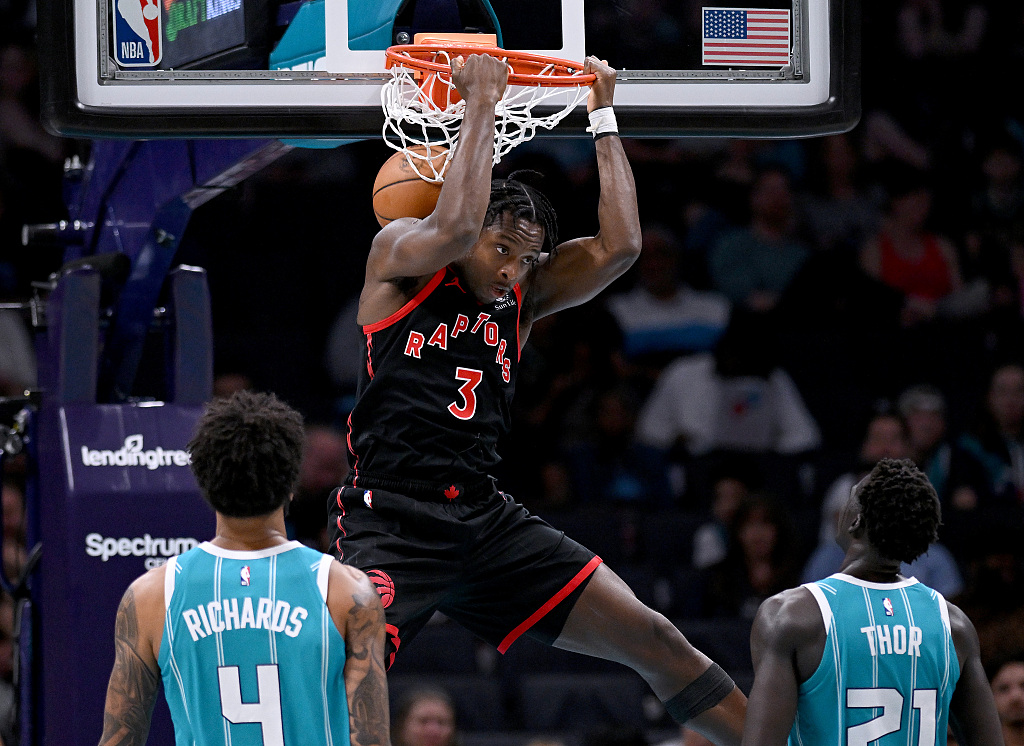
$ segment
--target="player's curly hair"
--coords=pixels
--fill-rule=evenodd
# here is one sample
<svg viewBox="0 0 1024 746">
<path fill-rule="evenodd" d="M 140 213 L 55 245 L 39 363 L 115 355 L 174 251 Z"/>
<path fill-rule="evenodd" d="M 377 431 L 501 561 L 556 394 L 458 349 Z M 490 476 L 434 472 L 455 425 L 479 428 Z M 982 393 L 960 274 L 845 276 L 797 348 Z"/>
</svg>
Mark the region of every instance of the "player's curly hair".
<svg viewBox="0 0 1024 746">
<path fill-rule="evenodd" d="M 503 215 L 508 215 L 514 218 L 523 218 L 544 228 L 544 241 L 541 252 L 552 253 L 557 245 L 558 232 L 557 217 L 553 207 L 545 195 L 530 183 L 542 179 L 543 175 L 538 172 L 530 170 L 520 170 L 511 173 L 506 179 L 493 179 L 491 185 L 490 200 L 483 225 L 490 226 L 500 221 Z"/>
<path fill-rule="evenodd" d="M 187 448 L 191 456 L 191 468 L 207 502 L 219 513 L 234 517 L 249 517 L 272 513 L 287 501 L 298 478 L 304 442 L 303 416 L 272 394 L 240 391 L 228 398 L 214 400 L 207 407 Z"/>
<path fill-rule="evenodd" d="M 858 494 L 863 522 L 869 540 L 884 557 L 909 563 L 927 551 L 930 544 L 937 540 L 941 517 L 941 510 L 936 491 L 924 473 L 908 459 L 886 459 L 882 460 L 873 468 Z"/>
</svg>

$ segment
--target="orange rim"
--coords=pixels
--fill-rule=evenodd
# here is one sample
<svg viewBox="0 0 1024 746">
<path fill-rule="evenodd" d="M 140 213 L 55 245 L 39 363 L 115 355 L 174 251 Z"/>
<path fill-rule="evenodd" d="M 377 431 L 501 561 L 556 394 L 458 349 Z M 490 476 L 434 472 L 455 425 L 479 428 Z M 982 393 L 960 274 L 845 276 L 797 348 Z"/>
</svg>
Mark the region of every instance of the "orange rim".
<svg viewBox="0 0 1024 746">
<path fill-rule="evenodd" d="M 512 69 L 507 80 L 512 85 L 562 87 L 590 85 L 596 80 L 596 74 L 582 74 L 582 64 L 571 61 L 528 52 L 512 51 L 491 47 L 434 44 L 430 45 L 400 45 L 389 47 L 386 51 L 386 69 L 398 65 L 417 70 L 450 76 L 450 65 L 436 62 L 435 57 L 443 51 L 452 57 L 460 55 L 485 54 L 505 59 Z M 550 74 L 541 72 L 550 68 L 554 71 Z"/>
</svg>

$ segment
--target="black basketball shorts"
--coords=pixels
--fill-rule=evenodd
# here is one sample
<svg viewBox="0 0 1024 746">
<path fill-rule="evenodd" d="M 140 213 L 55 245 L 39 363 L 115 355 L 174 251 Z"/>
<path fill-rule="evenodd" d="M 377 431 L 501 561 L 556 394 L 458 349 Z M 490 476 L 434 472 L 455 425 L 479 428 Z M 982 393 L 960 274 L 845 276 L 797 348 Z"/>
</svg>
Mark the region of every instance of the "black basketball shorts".
<svg viewBox="0 0 1024 746">
<path fill-rule="evenodd" d="M 331 498 L 332 551 L 338 559 L 367 573 L 381 595 L 387 621 L 387 664 L 390 668 L 400 647 L 409 644 L 437 609 L 503 652 L 523 634 L 549 645 L 558 637 L 573 605 L 602 559 L 498 491 L 474 500 L 422 499 L 380 489 L 345 487 L 337 489 Z"/>
</svg>

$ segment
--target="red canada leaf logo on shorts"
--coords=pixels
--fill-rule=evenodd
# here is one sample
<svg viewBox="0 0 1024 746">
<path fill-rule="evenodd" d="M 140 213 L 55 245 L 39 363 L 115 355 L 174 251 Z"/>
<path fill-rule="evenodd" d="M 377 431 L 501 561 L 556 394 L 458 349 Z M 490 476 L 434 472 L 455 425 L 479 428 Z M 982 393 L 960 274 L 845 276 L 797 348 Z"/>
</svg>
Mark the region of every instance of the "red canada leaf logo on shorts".
<svg viewBox="0 0 1024 746">
<path fill-rule="evenodd" d="M 367 570 L 367 573 L 380 596 L 383 607 L 386 608 L 393 602 L 395 594 L 395 587 L 394 583 L 387 573 L 378 569 Z"/>
<path fill-rule="evenodd" d="M 459 496 L 460 492 L 453 484 L 444 490 L 443 494 L 450 500 L 454 500 Z"/>
</svg>

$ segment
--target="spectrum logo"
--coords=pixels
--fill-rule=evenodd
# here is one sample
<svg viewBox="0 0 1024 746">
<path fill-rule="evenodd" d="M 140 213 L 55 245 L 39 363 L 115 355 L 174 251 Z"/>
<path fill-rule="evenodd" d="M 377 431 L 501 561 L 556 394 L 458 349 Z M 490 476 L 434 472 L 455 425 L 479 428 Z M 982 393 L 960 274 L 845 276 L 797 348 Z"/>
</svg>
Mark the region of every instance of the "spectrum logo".
<svg viewBox="0 0 1024 746">
<path fill-rule="evenodd" d="M 157 0 L 112 0 L 114 20 L 114 56 L 117 64 L 123 67 L 151 67 L 156 65 L 162 60 L 162 15 Z"/>
<path fill-rule="evenodd" d="M 82 462 L 84 466 L 144 466 L 151 471 L 164 466 L 189 466 L 189 455 L 187 451 L 179 450 L 169 450 L 159 447 L 149 450 L 144 450 L 143 437 L 140 433 L 126 437 L 123 447 L 117 450 L 94 450 L 82 445 Z"/>
</svg>

